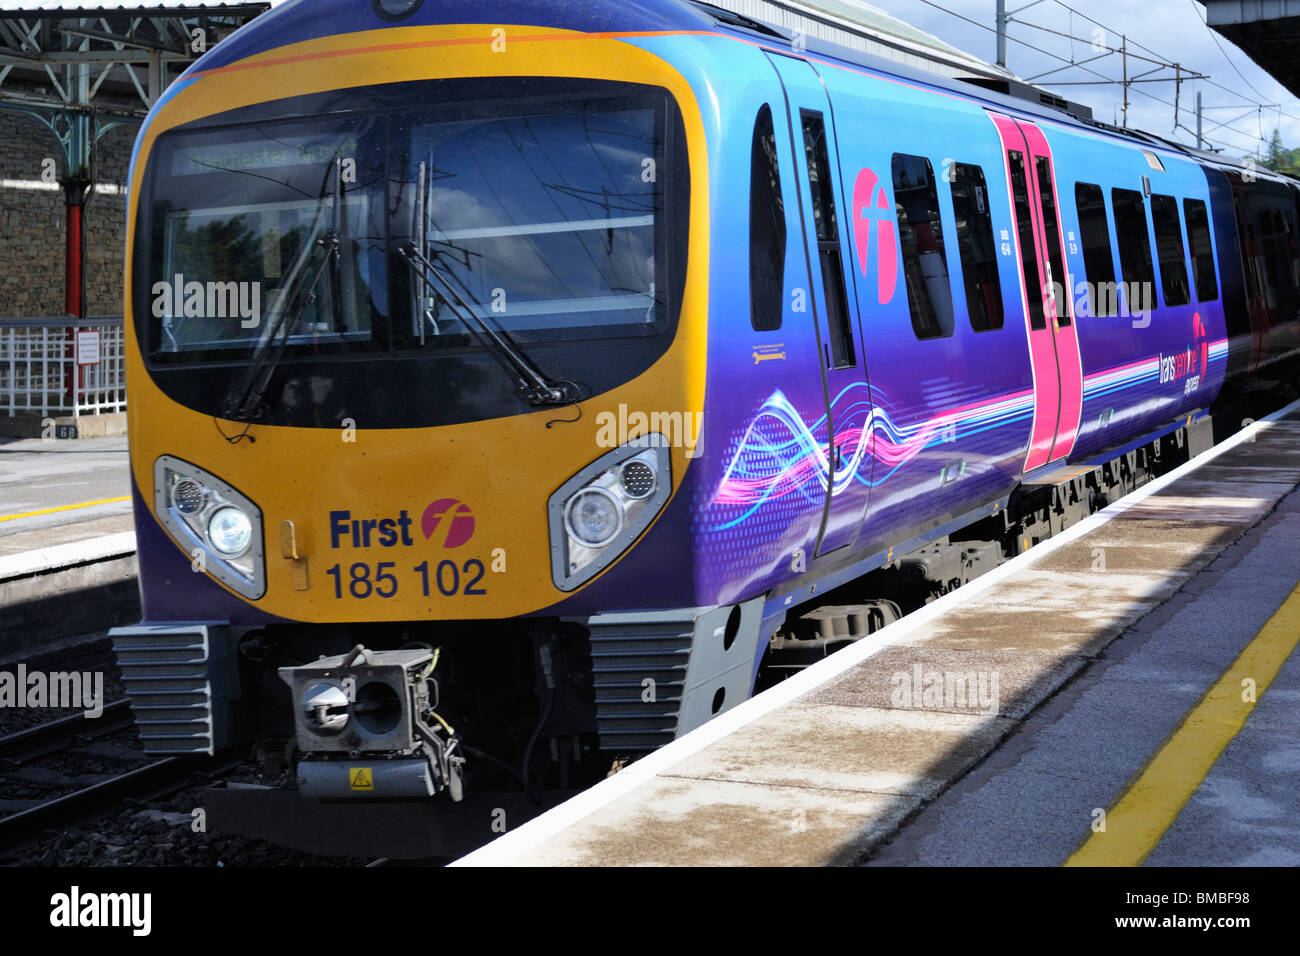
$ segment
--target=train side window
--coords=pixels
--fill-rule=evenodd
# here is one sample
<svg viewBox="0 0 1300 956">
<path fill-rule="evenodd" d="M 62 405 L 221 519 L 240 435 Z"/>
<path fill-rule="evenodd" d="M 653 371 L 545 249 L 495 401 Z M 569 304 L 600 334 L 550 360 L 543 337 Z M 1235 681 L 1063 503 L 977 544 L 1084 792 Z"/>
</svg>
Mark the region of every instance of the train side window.
<svg viewBox="0 0 1300 956">
<path fill-rule="evenodd" d="M 1281 210 L 1271 209 L 1274 251 L 1278 280 L 1281 285 L 1291 289 L 1296 288 L 1296 277 L 1294 269 L 1295 255 L 1295 240 L 1289 215 Z"/>
<path fill-rule="evenodd" d="M 801 119 L 816 233 L 830 335 L 831 367 L 839 369 L 856 366 L 856 358 L 842 264 L 832 173 L 830 164 L 823 116 L 819 111 L 801 111 Z"/>
<path fill-rule="evenodd" d="M 1091 317 L 1112 317 L 1118 314 L 1118 299 L 1110 233 L 1103 192 L 1099 185 L 1080 182 L 1075 185 L 1076 205 L 1079 219 L 1081 247 L 1084 260 L 1086 284 Z"/>
<path fill-rule="evenodd" d="M 1151 208 L 1156 241 L 1163 294 L 1167 306 L 1181 306 L 1190 303 L 1190 294 L 1177 200 L 1172 197 L 1158 194 L 1151 197 Z"/>
<path fill-rule="evenodd" d="M 776 143 L 771 108 L 765 103 L 758 112 L 754 128 L 751 150 L 750 229 L 749 245 L 751 325 L 755 331 L 772 331 L 781 328 L 784 303 L 784 283 L 787 234 Z"/>
<path fill-rule="evenodd" d="M 998 250 L 995 242 L 985 178 L 981 166 L 955 163 L 952 167 L 951 187 L 958 244 L 960 252 L 968 315 L 973 331 L 980 332 L 999 329 L 1004 326 L 1004 312 L 997 261 Z"/>
<path fill-rule="evenodd" d="M 1247 265 L 1248 276 L 1255 297 L 1263 297 L 1263 284 L 1260 269 L 1261 248 L 1255 225 L 1248 220 L 1243 218 L 1244 228 L 1244 244 L 1245 252 L 1244 259 Z"/>
<path fill-rule="evenodd" d="M 952 336 L 954 329 L 952 296 L 943 241 L 936 186 L 930 161 L 924 157 L 895 153 L 892 158 L 892 176 L 910 314 L 915 333 L 921 339 Z"/>
<path fill-rule="evenodd" d="M 1035 163 L 1048 252 L 1048 259 L 1056 304 L 1058 326 L 1069 326 L 1072 321 L 1071 297 L 1067 271 L 1062 260 L 1062 244 L 1051 163 L 1045 156 L 1035 157 Z"/>
<path fill-rule="evenodd" d="M 1213 251 L 1206 204 L 1202 200 L 1184 199 L 1184 209 L 1189 245 L 1194 268 L 1196 291 L 1198 301 L 1205 302 L 1217 300 L 1219 296 Z"/>
<path fill-rule="evenodd" d="M 1130 315 L 1155 307 L 1154 272 L 1145 206 L 1142 192 L 1115 187 L 1112 191 L 1112 201 L 1123 281 L 1126 285 L 1126 302 Z"/>
<path fill-rule="evenodd" d="M 1281 283 L 1281 278 L 1277 251 L 1276 232 L 1272 210 L 1266 208 L 1260 210 L 1258 215 L 1259 223 L 1258 229 L 1259 243 L 1264 261 L 1266 275 L 1269 284 L 1275 288 L 1279 287 Z"/>
<path fill-rule="evenodd" d="M 1043 290 L 1038 271 L 1037 241 L 1034 231 L 1032 210 L 1029 199 L 1027 170 L 1023 153 L 1015 150 L 1008 150 L 1008 159 L 1021 259 L 1021 266 L 1031 329 L 1041 330 L 1047 327 L 1043 305 Z"/>
<path fill-rule="evenodd" d="M 1278 213 L 1281 224 L 1279 235 L 1279 248 L 1288 284 L 1292 288 L 1297 288 L 1297 268 L 1300 264 L 1297 259 L 1297 244 L 1293 217 L 1289 211 L 1283 210 Z"/>
</svg>

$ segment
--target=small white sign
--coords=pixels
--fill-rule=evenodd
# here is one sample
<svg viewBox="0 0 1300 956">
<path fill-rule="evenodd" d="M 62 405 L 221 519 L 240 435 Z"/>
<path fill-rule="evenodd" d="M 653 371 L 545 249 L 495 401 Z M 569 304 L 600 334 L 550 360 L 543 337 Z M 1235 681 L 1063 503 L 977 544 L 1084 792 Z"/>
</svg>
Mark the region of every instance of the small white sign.
<svg viewBox="0 0 1300 956">
<path fill-rule="evenodd" d="M 99 364 L 101 360 L 100 345 L 100 333 L 96 331 L 77 331 L 77 365 L 82 366 Z"/>
</svg>

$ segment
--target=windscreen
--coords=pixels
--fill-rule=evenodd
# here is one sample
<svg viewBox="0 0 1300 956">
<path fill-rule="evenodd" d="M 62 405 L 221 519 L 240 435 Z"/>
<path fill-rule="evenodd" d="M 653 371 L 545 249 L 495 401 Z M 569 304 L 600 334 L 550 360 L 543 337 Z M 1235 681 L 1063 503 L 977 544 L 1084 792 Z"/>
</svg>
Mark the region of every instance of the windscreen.
<svg viewBox="0 0 1300 956">
<path fill-rule="evenodd" d="M 387 120 L 376 118 L 279 123 L 177 136 L 163 146 L 153 209 L 153 267 L 150 285 L 151 346 L 155 359 L 199 361 L 216 353 L 249 353 L 278 330 L 290 344 L 340 350 L 376 348 L 375 321 L 384 304 L 384 210 L 381 191 Z"/>
<path fill-rule="evenodd" d="M 159 363 L 239 359 L 272 341 L 315 354 L 468 345 L 467 311 L 526 342 L 661 333 L 668 326 L 660 264 L 665 198 L 659 169 L 664 160 L 665 97 L 625 95 L 529 102 L 467 103 L 355 116 L 284 120 L 168 134 L 159 143 L 152 165 L 149 276 L 150 354 Z M 463 307 L 416 278 L 394 249 L 411 240 L 464 297 Z"/>
<path fill-rule="evenodd" d="M 667 347 L 676 324 L 685 275 L 689 173 L 680 113 L 665 89 L 628 83 L 536 78 L 489 78 L 396 84 L 261 104 L 162 133 L 152 149 L 138 202 L 133 317 L 151 374 L 177 401 L 222 417 L 233 407 L 264 406 L 258 420 L 324 426 L 335 408 L 393 426 L 474 420 L 521 411 L 514 381 L 495 366 L 524 361 L 582 394 L 596 394 L 642 373 Z M 211 369 L 199 378 L 185 372 L 198 364 Z"/>
<path fill-rule="evenodd" d="M 565 335 L 593 328 L 656 326 L 655 236 L 655 109 L 611 107 L 597 111 L 569 111 L 471 119 L 429 116 L 410 120 L 410 156 L 403 173 L 413 201 L 408 202 L 412 229 L 428 258 L 466 289 L 476 312 L 510 332 Z M 425 295 L 419 305 L 415 336 L 425 345 L 440 336 L 465 332 L 464 322 L 452 315 L 443 300 Z"/>
</svg>

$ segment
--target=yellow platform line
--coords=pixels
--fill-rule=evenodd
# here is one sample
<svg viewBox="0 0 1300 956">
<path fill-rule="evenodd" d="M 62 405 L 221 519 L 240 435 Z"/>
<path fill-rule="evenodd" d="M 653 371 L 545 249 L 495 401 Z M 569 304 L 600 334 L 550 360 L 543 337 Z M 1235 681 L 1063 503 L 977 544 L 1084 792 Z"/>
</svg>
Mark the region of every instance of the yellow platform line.
<svg viewBox="0 0 1300 956">
<path fill-rule="evenodd" d="M 1258 700 L 1300 642 L 1300 584 L 1250 643 L 1182 720 L 1157 754 L 1149 761 L 1138 778 L 1106 812 L 1104 832 L 1094 832 L 1066 862 L 1066 866 L 1138 866 L 1153 851 L 1224 750 L 1241 729 Z"/>
<path fill-rule="evenodd" d="M 107 504 L 129 501 L 130 496 L 125 496 L 60 506 L 28 512 L 9 515 L 0 517 L 0 522 L 33 517 Z"/>
</svg>

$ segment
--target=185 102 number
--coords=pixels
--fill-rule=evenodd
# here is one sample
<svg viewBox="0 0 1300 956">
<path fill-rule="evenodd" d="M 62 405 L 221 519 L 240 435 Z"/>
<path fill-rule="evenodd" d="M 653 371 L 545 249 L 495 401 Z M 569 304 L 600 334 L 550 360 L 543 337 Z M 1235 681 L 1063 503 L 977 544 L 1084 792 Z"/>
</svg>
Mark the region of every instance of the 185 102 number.
<svg viewBox="0 0 1300 956">
<path fill-rule="evenodd" d="M 486 589 L 479 586 L 486 570 L 482 560 L 470 559 L 460 565 L 450 560 L 443 560 L 432 566 L 429 561 L 424 561 L 410 569 L 409 575 L 413 585 L 420 588 L 422 596 L 427 597 L 435 590 L 443 596 L 477 596 L 486 594 Z M 398 594 L 400 583 L 396 570 L 397 562 L 380 562 L 374 565 L 364 562 L 355 562 L 348 566 L 337 564 L 327 569 L 326 574 L 333 579 L 335 599 L 341 599 L 346 596 L 361 600 L 373 597 L 392 598 Z"/>
</svg>

